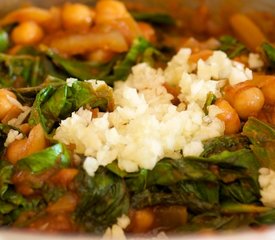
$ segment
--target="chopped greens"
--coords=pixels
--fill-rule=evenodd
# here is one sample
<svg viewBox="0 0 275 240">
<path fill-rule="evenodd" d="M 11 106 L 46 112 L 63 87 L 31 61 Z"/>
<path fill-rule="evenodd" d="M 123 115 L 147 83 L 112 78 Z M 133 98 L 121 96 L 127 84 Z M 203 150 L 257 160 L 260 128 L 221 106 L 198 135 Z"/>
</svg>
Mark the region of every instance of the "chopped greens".
<svg viewBox="0 0 275 240">
<path fill-rule="evenodd" d="M 38 93 L 34 102 L 33 107 L 29 121 L 30 125 L 35 125 L 41 123 L 46 132 L 50 132 L 53 128 L 54 124 L 67 117 L 70 116 L 71 112 L 78 110 L 80 107 L 88 105 L 91 108 L 99 108 L 103 111 L 111 108 L 113 99 L 112 98 L 112 93 L 107 85 L 103 85 L 95 90 L 89 82 L 75 81 L 71 87 L 64 83 L 65 84 L 56 88 L 51 85 L 43 89 Z"/>
<path fill-rule="evenodd" d="M 202 0 L 193 12 L 186 7 L 170 14 L 168 10 L 172 6 L 175 10 L 179 5 L 173 4 L 162 11 L 160 3 L 152 8 L 128 1 L 127 6 L 118 1 L 95 1 L 93 8 L 83 3 L 67 3 L 47 9 L 29 6 L 15 10 L 0 19 L 0 228 L 22 228 L 47 232 L 88 233 L 114 238 L 123 238 L 123 232 L 134 237 L 153 237 L 160 232 L 170 235 L 194 232 L 234 230 L 238 228 L 249 229 L 275 224 L 275 154 L 275 122 L 274 75 L 269 75 L 275 67 L 275 49 L 272 43 L 274 37 L 267 34 L 275 32 L 268 24 L 262 29 L 249 19 L 250 15 L 231 13 L 228 20 L 214 14 Z M 258 91 L 260 100 L 259 107 L 254 107 L 259 99 L 252 94 L 253 90 Z M 218 105 L 216 100 L 228 101 L 228 105 Z M 233 101 L 237 95 L 240 101 Z"/>
<path fill-rule="evenodd" d="M 220 44 L 219 50 L 223 51 L 227 54 L 229 58 L 234 58 L 238 56 L 247 51 L 247 50 L 244 44 L 240 43 L 237 39 L 229 35 L 225 35 L 219 38 L 221 39 L 219 39 L 221 46 Z"/>
<path fill-rule="evenodd" d="M 14 167 L 3 160 L 0 160 L 0 227 L 8 225 L 13 223 L 16 219 L 19 216 L 20 212 L 35 208 L 37 203 L 36 199 L 31 199 L 33 200 L 28 201 L 20 194 L 16 192 L 12 183 L 11 178 L 14 171 Z"/>
<path fill-rule="evenodd" d="M 158 25 L 174 25 L 175 23 L 175 19 L 170 15 L 166 13 L 145 13 L 137 12 L 133 12 L 131 13 L 135 20 L 140 21 L 142 21 Z"/>
<path fill-rule="evenodd" d="M 142 56 L 146 56 L 145 54 L 148 49 L 154 49 L 148 41 L 143 38 L 139 38 L 135 39 L 131 47 L 125 57 L 120 61 L 118 61 L 114 68 L 113 74 L 102 79 L 105 79 L 107 83 L 112 85 L 113 81 L 118 80 L 125 80 L 128 75 L 130 74 L 132 66 L 133 66 L 142 60 Z M 149 58 L 145 58 L 145 60 L 147 59 Z"/>
<path fill-rule="evenodd" d="M 9 36 L 8 32 L 4 29 L 0 29 L 0 52 L 4 52 L 8 49 L 10 45 Z"/>
<path fill-rule="evenodd" d="M 267 43 L 263 43 L 262 46 L 261 46 L 266 57 L 268 62 L 269 62 L 270 67 L 274 68 L 275 66 L 275 49 L 271 44 Z"/>
<path fill-rule="evenodd" d="M 128 213 L 129 207 L 129 198 L 124 180 L 110 172 L 106 171 L 101 168 L 96 175 L 97 176 L 92 177 L 88 176 L 83 170 L 78 177 L 78 189 L 80 196 L 81 200 L 76 210 L 76 220 L 84 226 L 86 230 L 90 232 L 101 233 L 109 226 L 116 223 L 118 217 Z"/>
<path fill-rule="evenodd" d="M 275 130 L 273 125 L 268 124 L 256 119 L 257 118 L 249 118 L 249 119 L 246 123 L 243 128 L 243 134 L 248 137 L 252 144 L 251 148 L 258 160 L 261 164 L 261 166 L 275 170 L 275 164 L 274 160 L 275 156 Z"/>
</svg>

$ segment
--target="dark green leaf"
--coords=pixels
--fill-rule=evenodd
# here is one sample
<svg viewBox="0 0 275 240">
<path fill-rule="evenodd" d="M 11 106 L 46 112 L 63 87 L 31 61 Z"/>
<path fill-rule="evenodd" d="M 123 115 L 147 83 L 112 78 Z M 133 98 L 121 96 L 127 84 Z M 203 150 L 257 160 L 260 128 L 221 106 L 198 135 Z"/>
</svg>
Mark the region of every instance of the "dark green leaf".
<svg viewBox="0 0 275 240">
<path fill-rule="evenodd" d="M 148 182 L 147 180 L 148 176 L 148 170 L 146 169 L 142 169 L 137 173 L 133 173 L 127 174 L 125 179 L 127 186 L 128 190 L 131 192 L 140 192 L 145 190 L 147 186 Z"/>
<path fill-rule="evenodd" d="M 258 184 L 254 182 L 253 182 L 249 179 L 240 179 L 242 180 L 235 181 L 232 183 L 222 184 L 221 187 L 221 198 L 222 198 L 227 201 L 230 200 L 236 202 L 248 204 L 252 203 L 257 202 L 260 196 Z"/>
<path fill-rule="evenodd" d="M 267 43 L 264 43 L 261 45 L 264 52 L 271 67 L 275 67 L 275 49 L 271 44 Z"/>
<path fill-rule="evenodd" d="M 62 69 L 66 71 L 69 76 L 77 78 L 81 80 L 98 79 L 103 79 L 104 77 L 109 75 L 117 59 L 116 58 L 106 64 L 104 64 L 93 62 L 80 61 L 80 60 L 70 58 L 66 58 L 59 55 L 48 49 L 47 54 L 57 66 L 62 68 Z"/>
<path fill-rule="evenodd" d="M 240 55 L 246 51 L 248 51 L 247 50 L 244 44 L 240 43 L 238 40 L 233 37 L 229 35 L 224 35 L 226 36 L 222 36 L 219 40 L 221 44 L 219 48 L 219 50 L 223 51 L 227 54 L 229 58 L 234 58 Z"/>
<path fill-rule="evenodd" d="M 111 163 L 106 166 L 107 169 L 118 176 L 123 178 L 123 177 L 127 176 L 128 173 L 126 171 L 122 170 L 118 167 L 118 163 L 115 161 Z"/>
<path fill-rule="evenodd" d="M 157 189 L 147 189 L 142 192 L 134 194 L 131 198 L 131 206 L 136 209 L 140 209 L 148 207 L 156 206 L 161 205 L 179 205 L 184 206 L 193 211 L 198 212 L 202 212 L 208 210 L 213 210 L 218 206 L 214 203 L 210 203 L 201 199 L 197 197 L 193 194 L 189 192 L 182 189 L 180 185 L 170 186 L 170 189 L 161 190 Z M 211 187 L 208 191 L 212 191 Z M 214 191 L 216 192 L 216 188 Z"/>
<path fill-rule="evenodd" d="M 153 170 L 148 172 L 148 181 L 147 186 L 156 185 L 161 185 L 166 186 L 174 184 L 184 180 L 194 180 L 199 181 L 197 180 L 211 181 L 213 182 L 217 180 L 217 177 L 211 171 L 207 169 L 207 166 L 199 162 L 192 159 L 190 160 L 186 158 L 182 159 L 175 160 L 166 158 L 157 163 Z"/>
<path fill-rule="evenodd" d="M 139 21 L 143 21 L 158 25 L 174 25 L 175 23 L 175 21 L 172 16 L 166 13 L 151 13 L 133 12 L 131 13 L 135 20 Z"/>
<path fill-rule="evenodd" d="M 24 55 L 16 56 L 9 55 L 1 53 L 0 54 L 0 72 L 1 70 L 0 78 L 2 87 L 10 87 L 18 79 L 24 82 L 25 85 L 31 86 L 32 78 L 36 77 L 36 73 L 34 70 L 35 66 L 37 65 L 39 60 L 37 57 Z"/>
<path fill-rule="evenodd" d="M 262 213 L 258 216 L 256 218 L 256 222 L 259 224 L 263 224 L 268 225 L 275 224 L 275 209 L 269 209 L 271 210 Z"/>
<path fill-rule="evenodd" d="M 77 110 L 81 107 L 87 105 L 91 108 L 100 108 L 101 111 L 105 111 L 108 109 L 112 109 L 113 105 L 113 99 L 112 90 L 108 86 L 104 84 L 94 89 L 90 83 L 86 82 L 76 81 L 70 88 L 67 84 L 54 88 L 51 86 L 41 90 L 37 95 L 30 115 L 29 122 L 31 125 L 35 125 L 41 123 L 45 131 L 49 133 L 52 129 L 55 123 L 57 123 L 61 120 L 67 118 L 72 112 Z"/>
<path fill-rule="evenodd" d="M 94 177 L 90 177 L 84 171 L 79 175 L 77 180 L 78 186 L 78 190 L 80 197 L 80 202 L 77 207 L 76 212 L 76 219 L 87 231 L 96 232 L 101 232 L 105 231 L 106 227 L 110 226 L 116 222 L 118 217 L 122 216 L 122 214 L 127 214 L 129 209 L 129 199 L 126 187 L 124 180 L 110 172 L 106 171 L 101 167 L 96 173 Z"/>
<path fill-rule="evenodd" d="M 42 112 L 41 105 L 47 101 L 54 92 L 55 91 L 53 87 L 52 86 L 48 86 L 40 91 L 36 96 L 36 98 L 32 107 L 32 110 L 28 121 L 30 125 L 35 125 L 41 123 L 42 127 L 46 130 L 48 131 L 47 122 L 50 119 L 46 119 L 43 114 Z"/>
<path fill-rule="evenodd" d="M 114 70 L 113 74 L 104 78 L 108 84 L 112 85 L 113 81 L 118 80 L 125 80 L 128 75 L 130 74 L 132 66 L 133 66 L 142 60 L 143 55 L 146 50 L 150 47 L 152 47 L 150 43 L 145 39 L 141 37 L 140 37 L 136 39 L 135 39 L 131 47 L 127 53 L 124 59 L 120 61 L 114 66 Z"/>
<path fill-rule="evenodd" d="M 252 144 L 251 148 L 254 153 L 258 159 L 262 167 L 266 167 L 275 170 L 275 160 L 274 162 L 275 156 L 275 129 L 274 125 L 271 125 L 263 122 L 255 118 L 249 118 L 243 128 L 243 134 L 248 137 Z"/>
<path fill-rule="evenodd" d="M 13 166 L 9 164 L 5 161 L 4 160 L 0 160 L 0 199 L 2 199 L 4 195 L 7 191 L 8 189 L 10 183 L 11 185 L 11 178 L 13 171 Z"/>
<path fill-rule="evenodd" d="M 234 134 L 236 135 L 226 135 L 209 139 L 203 142 L 204 146 L 204 150 L 201 154 L 202 157 L 210 157 L 211 155 L 220 153 L 226 150 L 229 151 L 234 151 L 246 148 L 248 149 L 250 144 L 249 139 L 245 136 L 243 136 L 239 134 Z"/>
</svg>

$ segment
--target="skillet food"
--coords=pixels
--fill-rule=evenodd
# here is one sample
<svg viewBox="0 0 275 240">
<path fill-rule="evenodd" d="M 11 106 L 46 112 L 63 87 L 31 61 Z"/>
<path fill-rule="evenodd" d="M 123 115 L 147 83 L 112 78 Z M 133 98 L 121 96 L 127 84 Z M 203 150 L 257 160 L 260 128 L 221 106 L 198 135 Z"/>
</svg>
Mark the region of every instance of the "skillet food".
<svg viewBox="0 0 275 240">
<path fill-rule="evenodd" d="M 46 9 L 33 6 L 26 6 L 15 10 L 0 18 L 0 129 L 1 149 L 0 172 L 0 228 L 25 229 L 29 231 L 68 233 L 86 233 L 120 240 L 128 235 L 148 236 L 211 232 L 241 228 L 259 230 L 275 223 L 275 66 L 274 29 L 275 17 L 268 13 L 258 12 L 241 13 L 235 10 L 222 8 L 221 15 L 213 15 L 204 3 L 192 10 L 183 7 L 171 15 L 135 4 L 126 5 L 116 0 L 101 0 L 91 6 L 80 3 L 67 3 Z"/>
</svg>

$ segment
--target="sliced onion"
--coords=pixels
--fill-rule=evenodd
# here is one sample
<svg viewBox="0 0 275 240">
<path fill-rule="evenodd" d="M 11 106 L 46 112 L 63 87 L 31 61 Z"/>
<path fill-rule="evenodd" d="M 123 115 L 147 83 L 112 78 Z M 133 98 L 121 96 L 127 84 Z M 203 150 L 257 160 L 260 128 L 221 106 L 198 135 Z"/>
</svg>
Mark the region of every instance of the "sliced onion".
<svg viewBox="0 0 275 240">
<path fill-rule="evenodd" d="M 102 49 L 120 53 L 120 52 L 124 52 L 128 50 L 128 46 L 127 42 L 122 34 L 117 30 L 113 30 L 106 31 L 91 31 L 87 33 L 83 34 L 68 33 L 53 37 L 48 44 L 50 48 L 54 49 L 60 53 L 64 54 L 69 55 L 83 54 L 98 49 Z"/>
</svg>

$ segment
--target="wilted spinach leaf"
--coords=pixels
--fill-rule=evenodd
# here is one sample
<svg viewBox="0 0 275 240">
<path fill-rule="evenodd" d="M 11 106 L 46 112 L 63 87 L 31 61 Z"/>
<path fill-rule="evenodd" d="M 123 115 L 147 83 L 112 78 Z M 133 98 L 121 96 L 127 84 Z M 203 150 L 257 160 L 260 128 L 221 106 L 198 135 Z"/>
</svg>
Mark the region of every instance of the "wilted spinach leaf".
<svg viewBox="0 0 275 240">
<path fill-rule="evenodd" d="M 255 118 L 249 118 L 247 122 L 245 124 L 243 128 L 243 135 L 247 136 L 251 142 L 252 143 L 251 148 L 261 165 L 261 167 L 266 167 L 275 170 L 275 160 L 274 162 L 275 156 L 275 126 L 261 121 Z"/>
<path fill-rule="evenodd" d="M 247 50 L 244 44 L 240 43 L 238 40 L 233 37 L 229 35 L 223 35 L 219 40 L 221 44 L 219 48 L 219 49 L 227 54 L 229 58 L 234 58 L 240 55 L 246 51 L 248 51 Z"/>
<path fill-rule="evenodd" d="M 132 12 L 131 14 L 134 18 L 135 20 L 140 21 L 148 22 L 149 23 L 159 25 L 174 25 L 175 23 L 175 19 L 170 15 L 166 13 L 152 13 L 136 12 Z"/>
<path fill-rule="evenodd" d="M 99 108 L 103 111 L 113 108 L 113 98 L 111 89 L 106 85 L 104 84 L 94 89 L 90 83 L 86 82 L 77 81 L 73 83 L 71 87 L 66 84 L 55 88 L 51 86 L 49 86 L 41 90 L 37 95 L 30 115 L 29 122 L 31 125 L 35 125 L 41 123 L 46 132 L 50 132 L 55 124 L 61 120 L 67 118 L 72 112 L 77 110 L 81 107 L 87 105 L 91 108 Z"/>
<path fill-rule="evenodd" d="M 262 46 L 262 48 L 266 56 L 269 63 L 270 67 L 274 68 L 275 66 L 275 49 L 271 44 L 267 43 L 263 43 Z"/>
<path fill-rule="evenodd" d="M 94 177 L 88 176 L 86 172 L 82 171 L 79 175 L 77 181 L 77 187 L 79 194 L 80 198 L 80 202 L 76 210 L 76 219 L 86 230 L 91 232 L 100 233 L 104 232 L 107 227 L 110 226 L 116 222 L 118 217 L 128 213 L 129 209 L 129 199 L 125 183 L 123 179 L 108 171 L 106 169 L 100 168 L 96 173 Z"/>
<path fill-rule="evenodd" d="M 226 135 L 209 139 L 203 142 L 204 146 L 204 150 L 201 154 L 202 157 L 209 157 L 213 154 L 216 154 L 222 152 L 226 150 L 230 151 L 234 151 L 246 148 L 249 148 L 250 143 L 248 138 L 247 137 L 240 134 L 235 134 L 233 135 Z"/>
</svg>

